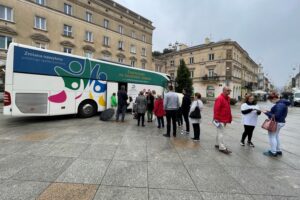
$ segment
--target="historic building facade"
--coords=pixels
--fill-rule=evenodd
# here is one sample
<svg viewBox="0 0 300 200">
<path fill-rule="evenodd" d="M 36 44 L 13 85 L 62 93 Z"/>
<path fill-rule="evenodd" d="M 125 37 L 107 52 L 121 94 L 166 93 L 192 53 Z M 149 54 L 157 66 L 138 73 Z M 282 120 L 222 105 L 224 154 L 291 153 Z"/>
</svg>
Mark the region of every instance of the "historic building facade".
<svg viewBox="0 0 300 200">
<path fill-rule="evenodd" d="M 5 64 L 6 54 L 10 42 L 15 42 L 52 50 L 84 56 L 91 58 L 108 60 L 140 68 L 151 69 L 152 65 L 152 34 L 154 29 L 152 22 L 121 5 L 111 0 L 0 0 L 0 63 Z"/>
<path fill-rule="evenodd" d="M 184 59 L 187 66 L 190 71 L 193 82 L 194 91 L 200 92 L 204 97 L 215 98 L 222 90 L 223 86 L 229 86 L 232 90 L 231 96 L 234 98 L 239 99 L 245 95 L 246 93 L 257 89 L 258 77 L 258 65 L 253 61 L 245 50 L 235 41 L 227 40 L 216 42 L 212 42 L 206 40 L 205 44 L 191 47 L 187 47 L 186 45 L 177 44 L 172 47 L 172 52 L 165 54 L 153 59 L 153 68 L 157 71 L 168 73 L 175 80 L 180 59 Z"/>
</svg>

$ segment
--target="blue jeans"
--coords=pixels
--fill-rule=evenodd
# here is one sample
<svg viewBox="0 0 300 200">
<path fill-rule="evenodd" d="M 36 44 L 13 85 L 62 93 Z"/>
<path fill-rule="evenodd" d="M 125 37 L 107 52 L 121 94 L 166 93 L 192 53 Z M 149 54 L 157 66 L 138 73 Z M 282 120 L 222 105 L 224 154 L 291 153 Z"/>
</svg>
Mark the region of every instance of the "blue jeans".
<svg viewBox="0 0 300 200">
<path fill-rule="evenodd" d="M 270 147 L 271 145 L 271 152 L 275 154 L 276 153 L 279 151 L 281 151 L 280 148 L 279 134 L 280 130 L 285 124 L 286 123 L 278 123 L 277 126 L 276 132 L 268 132 Z"/>
</svg>

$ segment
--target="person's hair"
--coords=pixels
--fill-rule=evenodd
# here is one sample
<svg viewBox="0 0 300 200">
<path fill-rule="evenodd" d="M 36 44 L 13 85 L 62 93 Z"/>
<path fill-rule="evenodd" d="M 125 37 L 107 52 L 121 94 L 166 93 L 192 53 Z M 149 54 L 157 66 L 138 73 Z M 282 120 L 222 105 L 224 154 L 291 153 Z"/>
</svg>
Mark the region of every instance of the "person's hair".
<svg viewBox="0 0 300 200">
<path fill-rule="evenodd" d="M 143 95 L 144 93 L 145 92 L 141 91 L 140 90 L 139 95 Z"/>
<path fill-rule="evenodd" d="M 125 86 L 123 84 L 121 87 L 122 92 L 123 91 L 125 91 Z"/>
<path fill-rule="evenodd" d="M 171 85 L 168 86 L 169 90 L 173 90 L 173 86 Z"/>
<path fill-rule="evenodd" d="M 159 99 L 163 98 L 162 97 L 162 95 L 158 94 L 157 97 Z"/>
<path fill-rule="evenodd" d="M 198 97 L 196 98 L 201 99 L 201 94 L 199 93 L 195 93 L 195 97 Z"/>
<path fill-rule="evenodd" d="M 268 97 L 268 100 L 279 99 L 279 95 L 275 92 L 271 92 Z"/>
<path fill-rule="evenodd" d="M 112 95 L 116 95 L 116 93 L 112 93 Z"/>
<path fill-rule="evenodd" d="M 245 96 L 244 103 L 249 103 L 249 99 L 252 97 L 254 97 L 254 95 L 252 94 L 246 94 Z M 256 102 L 254 98 L 253 104 L 256 104 Z"/>
</svg>

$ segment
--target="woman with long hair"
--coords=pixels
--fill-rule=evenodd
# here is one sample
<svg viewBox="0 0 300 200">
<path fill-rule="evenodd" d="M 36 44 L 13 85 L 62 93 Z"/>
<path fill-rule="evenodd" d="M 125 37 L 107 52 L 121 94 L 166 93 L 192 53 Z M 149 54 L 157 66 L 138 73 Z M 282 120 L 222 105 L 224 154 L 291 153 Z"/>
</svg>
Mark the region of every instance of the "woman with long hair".
<svg viewBox="0 0 300 200">
<path fill-rule="evenodd" d="M 274 92 L 273 92 L 268 96 L 268 100 L 269 100 L 274 104 L 275 104 L 271 109 L 270 111 L 263 111 L 267 116 L 270 119 L 274 118 L 277 123 L 277 126 L 275 132 L 268 132 L 269 140 L 270 145 L 271 149 L 263 153 L 264 155 L 272 157 L 275 157 L 279 155 L 282 155 L 282 152 L 280 148 L 280 144 L 279 135 L 281 128 L 285 126 L 286 119 L 288 112 L 288 107 L 290 104 L 290 102 L 284 99 L 280 100 L 279 95 Z"/>
</svg>

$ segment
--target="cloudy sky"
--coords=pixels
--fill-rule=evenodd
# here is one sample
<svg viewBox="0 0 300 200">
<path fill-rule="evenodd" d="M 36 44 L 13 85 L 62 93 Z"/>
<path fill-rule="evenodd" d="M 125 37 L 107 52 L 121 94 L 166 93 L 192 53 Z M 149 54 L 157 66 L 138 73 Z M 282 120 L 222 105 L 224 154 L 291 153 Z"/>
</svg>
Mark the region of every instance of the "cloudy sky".
<svg viewBox="0 0 300 200">
<path fill-rule="evenodd" d="M 161 51 L 168 46 L 168 44 L 176 41 L 190 45 L 194 45 L 203 44 L 205 37 L 211 37 L 212 41 L 217 41 L 229 38 L 236 41 L 249 53 L 250 57 L 258 63 L 262 63 L 265 72 L 277 86 L 282 86 L 287 83 L 293 73 L 299 72 L 300 64 L 300 0 L 114 0 L 117 2 L 152 21 L 155 28 L 153 35 L 153 50 L 157 50 Z"/>
</svg>

